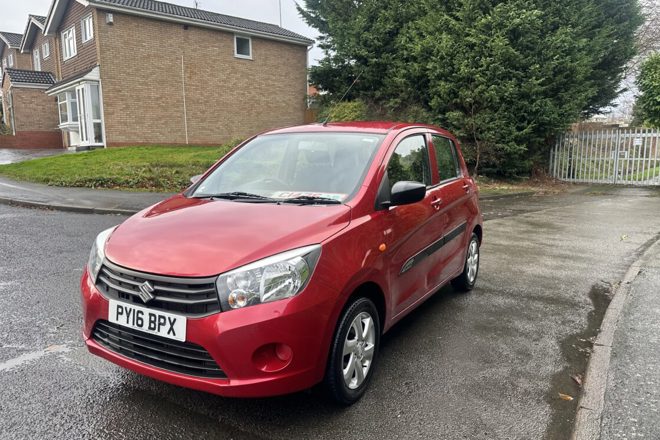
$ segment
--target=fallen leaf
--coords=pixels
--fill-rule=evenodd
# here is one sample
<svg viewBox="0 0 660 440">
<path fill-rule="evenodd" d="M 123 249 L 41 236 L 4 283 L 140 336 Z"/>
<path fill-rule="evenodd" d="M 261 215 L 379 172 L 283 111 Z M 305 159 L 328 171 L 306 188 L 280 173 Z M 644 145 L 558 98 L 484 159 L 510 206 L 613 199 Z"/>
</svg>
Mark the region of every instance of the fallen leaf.
<svg viewBox="0 0 660 440">
<path fill-rule="evenodd" d="M 629 238 L 628 235 L 624 234 L 622 236 L 621 234 L 620 240 L 623 241 L 627 240 Z"/>
<path fill-rule="evenodd" d="M 560 393 L 558 393 L 560 398 L 561 399 L 567 401 L 571 401 L 575 399 L 571 396 L 566 394 Z"/>
<path fill-rule="evenodd" d="M 575 383 L 581 387 L 583 384 L 582 376 L 578 374 L 574 375 L 571 375 L 571 377 Z"/>
</svg>

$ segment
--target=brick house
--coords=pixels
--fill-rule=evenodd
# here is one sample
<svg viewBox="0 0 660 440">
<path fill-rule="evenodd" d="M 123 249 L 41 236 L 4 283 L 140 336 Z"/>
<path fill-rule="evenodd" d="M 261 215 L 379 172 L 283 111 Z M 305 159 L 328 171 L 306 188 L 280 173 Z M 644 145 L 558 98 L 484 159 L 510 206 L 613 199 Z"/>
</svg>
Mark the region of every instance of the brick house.
<svg viewBox="0 0 660 440">
<path fill-rule="evenodd" d="M 148 144 L 215 144 L 276 127 L 303 123 L 306 105 L 307 50 L 312 40 L 275 25 L 149 0 L 53 0 L 47 17 L 31 16 L 21 43 L 21 55 L 26 55 L 30 69 L 52 75 L 53 83 L 44 90 L 42 85 L 44 121 L 51 121 L 49 106 L 55 108 L 56 126 L 61 130 L 64 146 L 80 148 Z M 14 102 L 15 126 L 20 127 L 18 103 Z M 19 73 L 10 73 L 8 81 L 21 77 Z"/>
<path fill-rule="evenodd" d="M 7 148 L 26 148 L 41 147 L 62 148 L 62 137 L 58 128 L 57 110 L 54 100 L 44 92 L 55 83 L 55 79 L 51 72 L 24 70 L 7 68 L 4 72 L 2 85 L 3 103 L 3 112 L 5 123 L 11 130 L 11 136 L 0 136 L 0 147 Z"/>
<path fill-rule="evenodd" d="M 53 42 L 43 39 L 43 29 L 46 18 L 30 15 L 25 34 L 20 36 L 21 41 L 7 56 L 14 54 L 16 62 L 10 67 L 5 68 L 0 80 L 0 87 L 2 91 L 3 123 L 11 130 L 11 136 L 0 136 L 0 147 L 26 148 L 35 147 L 45 147 L 62 148 L 62 135 L 58 128 L 58 110 L 54 99 L 44 92 L 55 83 L 55 57 L 49 52 Z M 31 41 L 38 42 L 33 51 L 24 51 L 26 36 Z M 19 34 L 15 34 L 15 42 L 18 41 Z"/>
<path fill-rule="evenodd" d="M 2 68 L 1 72 L 5 69 L 9 68 L 22 69 L 30 69 L 31 66 L 30 55 L 23 54 L 19 51 L 23 35 L 7 32 L 0 32 L 0 60 Z"/>
<path fill-rule="evenodd" d="M 33 15 L 29 15 L 28 21 L 21 43 L 20 49 L 22 54 L 30 55 L 30 70 L 50 72 L 57 77 L 59 65 L 57 59 L 57 50 L 55 38 L 45 36 L 44 32 L 46 17 Z"/>
<path fill-rule="evenodd" d="M 0 83 L 2 82 L 3 71 L 8 68 L 29 68 L 29 57 L 21 54 L 19 50 L 22 38 L 21 34 L 0 31 Z M 4 99 L 0 104 L 3 111 L 2 119 L 0 122 L 5 123 L 6 114 L 5 110 Z M 0 100 L 2 100 L 3 96 L 2 88 L 0 84 Z"/>
</svg>

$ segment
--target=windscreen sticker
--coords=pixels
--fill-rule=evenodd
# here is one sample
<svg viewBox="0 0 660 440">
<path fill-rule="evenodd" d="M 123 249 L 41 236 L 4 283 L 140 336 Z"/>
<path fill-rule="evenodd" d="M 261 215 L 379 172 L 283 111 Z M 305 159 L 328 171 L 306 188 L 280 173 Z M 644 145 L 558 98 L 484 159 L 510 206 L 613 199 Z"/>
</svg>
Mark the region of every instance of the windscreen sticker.
<svg viewBox="0 0 660 440">
<path fill-rule="evenodd" d="M 297 192 L 287 191 L 279 191 L 271 194 L 269 198 L 284 199 L 293 199 L 301 197 L 316 197 L 330 199 L 339 201 L 343 201 L 347 196 L 347 194 L 332 193 L 314 192 L 303 192 L 295 191 Z"/>
</svg>

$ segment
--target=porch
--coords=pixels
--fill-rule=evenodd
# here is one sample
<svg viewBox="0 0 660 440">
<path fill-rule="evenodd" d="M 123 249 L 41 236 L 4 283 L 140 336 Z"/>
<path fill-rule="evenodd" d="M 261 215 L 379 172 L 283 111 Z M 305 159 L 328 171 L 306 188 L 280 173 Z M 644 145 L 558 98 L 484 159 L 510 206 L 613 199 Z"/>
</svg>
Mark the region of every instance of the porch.
<svg viewBox="0 0 660 440">
<path fill-rule="evenodd" d="M 98 66 L 91 70 L 60 82 L 51 87 L 46 93 L 50 96 L 56 96 L 59 118 L 58 128 L 62 131 L 65 148 L 78 151 L 105 146 L 105 130 L 103 118 L 103 106 L 102 93 L 99 70 Z"/>
</svg>

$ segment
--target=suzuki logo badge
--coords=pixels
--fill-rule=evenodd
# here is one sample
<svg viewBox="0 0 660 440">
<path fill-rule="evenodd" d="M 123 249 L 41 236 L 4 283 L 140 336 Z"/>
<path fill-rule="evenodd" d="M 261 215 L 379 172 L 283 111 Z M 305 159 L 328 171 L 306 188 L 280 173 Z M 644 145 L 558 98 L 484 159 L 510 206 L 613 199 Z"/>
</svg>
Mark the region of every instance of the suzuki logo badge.
<svg viewBox="0 0 660 440">
<path fill-rule="evenodd" d="M 139 286 L 139 292 L 140 290 L 139 296 L 142 301 L 146 304 L 156 298 L 154 295 L 155 289 L 149 281 L 145 281 L 144 283 Z"/>
</svg>

